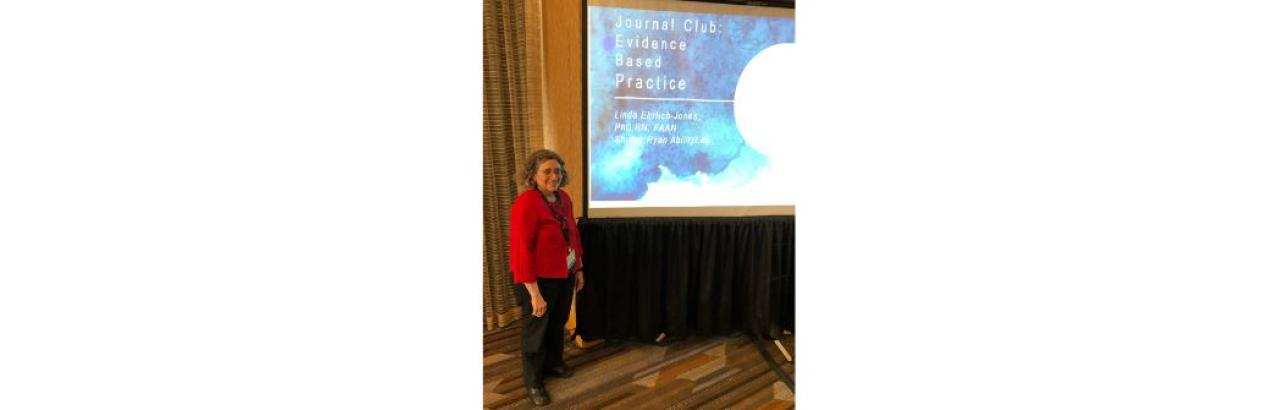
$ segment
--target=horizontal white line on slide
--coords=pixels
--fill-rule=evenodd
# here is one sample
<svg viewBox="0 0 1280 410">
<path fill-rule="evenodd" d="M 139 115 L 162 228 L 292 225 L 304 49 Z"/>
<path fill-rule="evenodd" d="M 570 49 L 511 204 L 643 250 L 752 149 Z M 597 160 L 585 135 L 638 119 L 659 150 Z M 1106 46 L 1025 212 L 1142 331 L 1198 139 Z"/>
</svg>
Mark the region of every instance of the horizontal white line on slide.
<svg viewBox="0 0 1280 410">
<path fill-rule="evenodd" d="M 640 100 L 672 101 L 683 101 L 706 102 L 731 103 L 735 100 L 698 99 L 694 98 L 667 98 L 645 97 L 638 97 L 616 96 L 615 99 Z"/>
</svg>

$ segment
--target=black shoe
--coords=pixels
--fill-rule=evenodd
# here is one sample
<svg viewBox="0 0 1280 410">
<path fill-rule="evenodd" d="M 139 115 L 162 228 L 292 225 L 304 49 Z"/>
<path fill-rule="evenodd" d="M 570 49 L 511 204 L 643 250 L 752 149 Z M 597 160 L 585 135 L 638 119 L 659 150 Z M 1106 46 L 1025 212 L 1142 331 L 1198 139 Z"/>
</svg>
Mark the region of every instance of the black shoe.
<svg viewBox="0 0 1280 410">
<path fill-rule="evenodd" d="M 571 368 L 566 365 L 563 365 L 546 370 L 544 373 L 546 375 L 558 378 L 568 378 L 573 375 L 574 372 L 572 368 Z"/>
<path fill-rule="evenodd" d="M 535 406 L 544 406 L 550 404 L 551 401 L 545 389 L 546 388 L 528 388 L 528 395 L 530 399 Z"/>
</svg>

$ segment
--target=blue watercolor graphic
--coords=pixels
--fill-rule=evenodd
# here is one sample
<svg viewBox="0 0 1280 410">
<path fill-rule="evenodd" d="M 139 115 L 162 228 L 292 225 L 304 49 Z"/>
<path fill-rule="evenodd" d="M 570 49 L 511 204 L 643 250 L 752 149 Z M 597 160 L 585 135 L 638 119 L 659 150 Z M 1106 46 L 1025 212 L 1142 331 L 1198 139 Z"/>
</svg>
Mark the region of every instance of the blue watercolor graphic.
<svg viewBox="0 0 1280 410">
<path fill-rule="evenodd" d="M 732 100 L 741 72 L 755 55 L 774 44 L 794 42 L 794 20 L 790 18 L 656 11 L 603 7 L 588 7 L 588 47 L 588 128 L 591 201 L 642 201 L 650 184 L 661 178 L 663 166 L 677 179 L 692 181 L 700 175 L 718 177 L 711 181 L 747 181 L 768 164 L 768 153 L 759 152 L 745 143 L 734 121 Z M 682 79 L 685 89 L 677 89 Z M 651 114 L 657 118 L 641 118 Z"/>
</svg>

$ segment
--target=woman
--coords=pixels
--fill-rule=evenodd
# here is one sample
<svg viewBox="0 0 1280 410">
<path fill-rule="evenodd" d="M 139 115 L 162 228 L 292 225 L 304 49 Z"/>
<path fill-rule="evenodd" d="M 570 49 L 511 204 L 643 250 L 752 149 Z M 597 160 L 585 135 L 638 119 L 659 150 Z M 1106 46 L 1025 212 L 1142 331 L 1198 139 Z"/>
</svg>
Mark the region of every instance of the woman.
<svg viewBox="0 0 1280 410">
<path fill-rule="evenodd" d="M 521 338 L 524 382 L 531 400 L 537 406 L 549 404 L 550 398 L 543 383 L 543 375 L 566 378 L 573 373 L 563 360 L 563 336 L 573 294 L 584 286 L 581 239 L 573 218 L 573 206 L 568 194 L 560 189 L 569 183 L 562 156 L 550 150 L 538 150 L 530 155 L 522 169 L 522 178 L 525 188 L 517 197 L 511 209 L 510 258 L 516 295 L 526 317 L 522 327 Z"/>
</svg>

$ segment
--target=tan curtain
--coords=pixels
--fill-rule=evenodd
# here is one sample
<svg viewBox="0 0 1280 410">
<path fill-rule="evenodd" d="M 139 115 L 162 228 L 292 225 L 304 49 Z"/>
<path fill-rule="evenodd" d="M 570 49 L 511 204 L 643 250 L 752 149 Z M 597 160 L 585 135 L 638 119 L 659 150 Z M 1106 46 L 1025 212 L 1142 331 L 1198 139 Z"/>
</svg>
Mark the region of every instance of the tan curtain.
<svg viewBox="0 0 1280 410">
<path fill-rule="evenodd" d="M 508 242 L 510 206 L 521 186 L 516 182 L 518 166 L 532 149 L 530 141 L 540 140 L 539 74 L 540 40 L 535 33 L 540 32 L 537 2 L 529 0 L 484 0 L 483 68 L 484 74 L 483 118 L 484 200 L 484 310 L 486 330 L 503 327 L 520 317 L 512 289 L 512 278 L 509 268 Z"/>
</svg>

